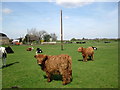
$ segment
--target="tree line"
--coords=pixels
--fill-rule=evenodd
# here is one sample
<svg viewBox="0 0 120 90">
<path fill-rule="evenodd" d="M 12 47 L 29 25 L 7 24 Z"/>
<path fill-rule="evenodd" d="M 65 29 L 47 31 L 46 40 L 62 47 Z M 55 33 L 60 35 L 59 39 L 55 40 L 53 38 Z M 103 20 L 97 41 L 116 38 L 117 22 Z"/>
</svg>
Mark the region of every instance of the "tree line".
<svg viewBox="0 0 120 90">
<path fill-rule="evenodd" d="M 57 41 L 57 35 L 54 33 L 50 33 L 50 34 L 45 31 L 46 30 L 37 31 L 37 29 L 35 28 L 31 28 L 33 29 L 27 29 L 27 34 L 26 34 L 24 39 L 23 42 L 24 44 L 29 43 L 27 44 L 35 43 L 48 42 L 53 41 Z"/>
</svg>

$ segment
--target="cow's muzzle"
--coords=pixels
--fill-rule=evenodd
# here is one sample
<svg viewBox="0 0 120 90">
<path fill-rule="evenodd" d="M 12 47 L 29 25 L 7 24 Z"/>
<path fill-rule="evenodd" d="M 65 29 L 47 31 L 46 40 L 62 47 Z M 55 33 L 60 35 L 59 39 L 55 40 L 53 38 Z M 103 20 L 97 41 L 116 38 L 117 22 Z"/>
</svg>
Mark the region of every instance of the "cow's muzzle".
<svg viewBox="0 0 120 90">
<path fill-rule="evenodd" d="M 37 64 L 40 66 L 42 66 L 42 64 Z"/>
</svg>

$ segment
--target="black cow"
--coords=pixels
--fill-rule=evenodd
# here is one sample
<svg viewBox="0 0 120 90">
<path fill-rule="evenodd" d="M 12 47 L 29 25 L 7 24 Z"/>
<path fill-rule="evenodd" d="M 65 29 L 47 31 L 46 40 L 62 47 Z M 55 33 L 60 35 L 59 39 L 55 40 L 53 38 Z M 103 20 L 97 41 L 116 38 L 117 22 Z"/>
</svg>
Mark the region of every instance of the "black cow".
<svg viewBox="0 0 120 90">
<path fill-rule="evenodd" d="M 36 50 L 36 54 L 40 53 L 44 53 L 43 52 L 41 48 L 37 48 Z"/>
</svg>

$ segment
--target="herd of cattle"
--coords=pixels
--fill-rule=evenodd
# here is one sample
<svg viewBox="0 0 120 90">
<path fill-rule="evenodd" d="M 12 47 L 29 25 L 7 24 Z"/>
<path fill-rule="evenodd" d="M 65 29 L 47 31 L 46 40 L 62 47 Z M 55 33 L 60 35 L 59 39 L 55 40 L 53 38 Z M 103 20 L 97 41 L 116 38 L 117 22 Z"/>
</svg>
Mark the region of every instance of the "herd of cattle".
<svg viewBox="0 0 120 90">
<path fill-rule="evenodd" d="M 65 85 L 71 82 L 72 80 L 72 60 L 71 56 L 65 54 L 57 55 L 49 55 L 39 54 L 43 52 L 41 48 L 37 48 L 36 51 L 36 55 L 34 56 L 37 60 L 37 64 L 41 67 L 42 70 L 46 72 L 47 80 L 49 82 L 53 81 L 52 80 L 52 76 L 56 74 L 58 74 L 62 76 L 62 81 L 63 85 Z M 87 62 L 87 61 L 88 56 L 91 60 L 94 60 L 94 50 L 98 50 L 97 49 L 96 47 L 90 47 L 86 48 L 80 47 L 77 49 L 77 51 L 82 53 L 83 59 L 83 61 Z M 4 67 L 6 64 L 7 53 L 10 51 L 13 53 L 15 53 L 10 48 L 10 46 L 8 51 L 7 47 L 0 47 L 0 58 L 2 58 L 3 64 Z M 32 47 L 30 47 L 25 50 L 27 51 L 31 51 L 35 48 Z"/>
</svg>

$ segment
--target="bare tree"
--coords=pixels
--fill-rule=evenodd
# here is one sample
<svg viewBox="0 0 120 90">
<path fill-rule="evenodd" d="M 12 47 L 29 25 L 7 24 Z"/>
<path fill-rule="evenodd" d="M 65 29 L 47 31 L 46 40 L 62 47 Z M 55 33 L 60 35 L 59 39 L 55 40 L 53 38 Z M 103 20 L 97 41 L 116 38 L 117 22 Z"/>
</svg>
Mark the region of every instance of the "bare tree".
<svg viewBox="0 0 120 90">
<path fill-rule="evenodd" d="M 57 39 L 57 35 L 55 33 L 51 33 L 50 35 L 52 39 L 52 41 L 56 41 Z"/>
<path fill-rule="evenodd" d="M 45 34 L 46 34 L 48 33 L 44 30 L 40 31 L 37 33 L 37 35 L 39 38 L 40 44 L 41 42 L 41 41 L 43 38 Z"/>
<path fill-rule="evenodd" d="M 31 37 L 33 38 L 34 36 L 34 40 L 36 38 L 39 44 L 40 42 L 41 44 L 41 40 L 46 39 L 46 41 L 49 41 L 50 38 L 52 38 L 52 41 L 56 41 L 57 39 L 57 37 L 55 33 L 48 34 L 45 30 L 37 31 L 37 29 L 35 28 L 31 28 L 33 29 L 27 29 L 26 40 L 29 44 L 30 40 L 30 36 Z"/>
<path fill-rule="evenodd" d="M 46 34 L 48 33 L 44 30 L 39 31 L 38 32 L 36 28 L 31 28 L 33 29 L 27 29 L 28 36 L 29 35 L 33 35 L 38 37 L 39 39 L 39 41 L 37 42 L 41 43 L 41 41 L 43 38 L 45 34 Z"/>
<path fill-rule="evenodd" d="M 27 29 L 27 34 L 30 35 L 37 35 L 38 31 L 37 32 L 36 28 L 31 28 L 33 29 L 28 30 L 30 29 Z"/>
<path fill-rule="evenodd" d="M 39 38 L 42 39 L 43 39 L 43 36 L 48 33 L 44 30 L 40 31 L 39 31 L 37 36 L 41 37 Z"/>
</svg>

